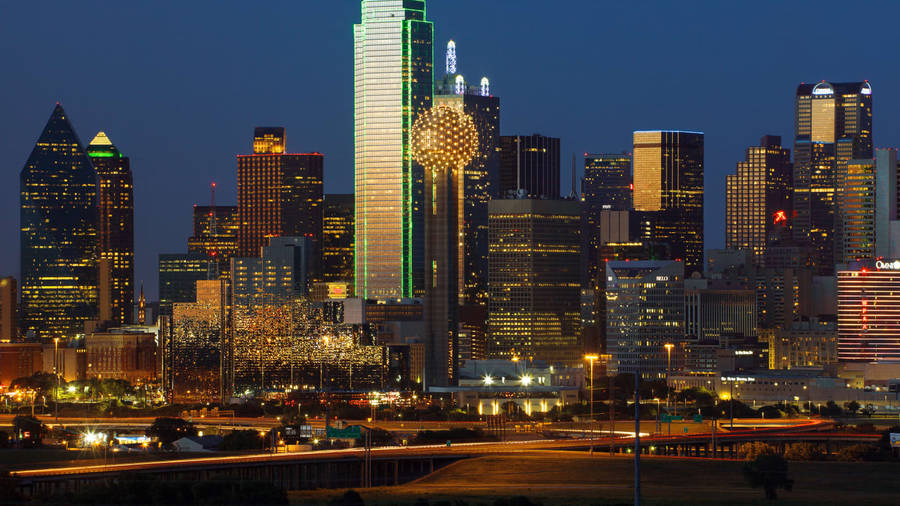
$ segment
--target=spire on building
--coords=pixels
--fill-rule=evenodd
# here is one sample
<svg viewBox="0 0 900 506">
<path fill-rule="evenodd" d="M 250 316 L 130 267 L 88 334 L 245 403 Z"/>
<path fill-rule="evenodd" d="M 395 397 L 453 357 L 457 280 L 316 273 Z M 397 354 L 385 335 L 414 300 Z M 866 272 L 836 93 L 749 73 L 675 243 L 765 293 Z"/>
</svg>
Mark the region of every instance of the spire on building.
<svg viewBox="0 0 900 506">
<path fill-rule="evenodd" d="M 481 80 L 480 87 L 480 92 L 481 96 L 490 96 L 490 82 L 488 78 L 484 76 Z"/>
<path fill-rule="evenodd" d="M 464 95 L 466 92 L 466 85 L 464 77 L 462 75 L 458 75 L 455 80 L 455 94 L 460 95 Z"/>
<path fill-rule="evenodd" d="M 447 45 L 446 56 L 446 75 L 452 75 L 457 73 L 457 66 L 456 45 L 454 41 L 450 40 Z"/>
</svg>

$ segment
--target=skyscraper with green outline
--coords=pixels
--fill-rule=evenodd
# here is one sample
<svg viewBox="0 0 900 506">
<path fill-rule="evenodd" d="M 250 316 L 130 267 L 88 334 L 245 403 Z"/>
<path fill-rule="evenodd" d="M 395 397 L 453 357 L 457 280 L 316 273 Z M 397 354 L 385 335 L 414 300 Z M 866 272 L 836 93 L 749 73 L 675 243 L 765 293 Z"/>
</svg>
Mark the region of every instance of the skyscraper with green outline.
<svg viewBox="0 0 900 506">
<path fill-rule="evenodd" d="M 362 22 L 354 26 L 355 70 L 355 172 L 356 230 L 355 281 L 357 297 L 378 299 L 422 296 L 424 289 L 424 170 L 413 162 L 410 151 L 411 129 L 418 115 L 432 107 L 433 87 L 433 24 L 426 20 L 426 0 L 361 0 Z"/>
</svg>

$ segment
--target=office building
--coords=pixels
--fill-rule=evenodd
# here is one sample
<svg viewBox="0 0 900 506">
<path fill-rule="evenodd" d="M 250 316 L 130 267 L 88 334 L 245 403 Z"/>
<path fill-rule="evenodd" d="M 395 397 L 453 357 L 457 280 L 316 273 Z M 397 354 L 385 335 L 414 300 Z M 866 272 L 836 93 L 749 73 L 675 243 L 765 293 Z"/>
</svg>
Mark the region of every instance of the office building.
<svg viewBox="0 0 900 506">
<path fill-rule="evenodd" d="M 323 277 L 326 282 L 343 281 L 353 284 L 354 276 L 354 253 L 355 249 L 354 236 L 355 227 L 354 194 L 326 194 L 324 198 L 323 241 L 322 253 Z"/>
<path fill-rule="evenodd" d="M 892 250 L 893 240 L 900 240 L 900 228 L 898 222 L 898 203 L 900 196 L 897 181 L 898 166 L 896 149 L 875 149 L 876 178 L 875 191 L 875 258 L 893 258 L 900 255 L 900 247 L 896 251 Z"/>
<path fill-rule="evenodd" d="M 872 130 L 872 88 L 868 82 L 842 83 L 830 83 L 823 81 L 815 84 L 802 84 L 798 86 L 795 97 L 794 194 L 794 237 L 807 243 L 813 248 L 814 264 L 819 274 L 833 275 L 835 262 L 840 259 L 842 246 L 837 240 L 840 223 L 836 214 L 836 188 L 842 187 L 840 177 L 846 173 L 848 161 L 855 159 L 873 159 Z"/>
<path fill-rule="evenodd" d="M 14 380 L 32 375 L 43 370 L 43 351 L 41 343 L 5 343 L 0 343 L 0 385 L 8 387 Z"/>
<path fill-rule="evenodd" d="M 551 363 L 580 364 L 583 351 L 580 328 L 580 202 L 574 201 L 519 199 L 490 201 L 490 241 L 487 357 L 493 359 L 545 360 Z"/>
<path fill-rule="evenodd" d="M 98 332 L 87 334 L 84 343 L 87 364 L 86 375 L 87 379 L 114 379 L 127 381 L 133 385 L 138 385 L 154 381 L 157 377 L 157 343 L 155 334 L 141 331 L 114 328 L 106 332 Z"/>
<path fill-rule="evenodd" d="M 422 0 L 369 0 L 362 3 L 362 22 L 354 26 L 355 152 L 355 233 L 356 295 L 365 298 L 391 298 L 421 296 L 424 292 L 425 273 L 424 198 L 424 170 L 412 160 L 410 130 L 420 114 L 431 108 L 433 99 L 433 25 L 426 18 L 426 2 Z"/>
<path fill-rule="evenodd" d="M 686 319 L 685 338 L 701 342 L 725 343 L 738 340 L 756 340 L 758 321 L 756 291 L 751 289 L 726 288 L 718 286 L 717 280 L 699 279 L 686 279 L 685 284 L 685 313 Z"/>
<path fill-rule="evenodd" d="M 769 349 L 769 369 L 821 368 L 838 363 L 837 349 L 838 337 L 836 324 L 832 321 L 819 321 L 816 317 L 808 320 L 795 322 L 788 328 L 780 329 L 771 333 L 767 337 Z"/>
<path fill-rule="evenodd" d="M 197 282 L 195 302 L 175 303 L 172 311 L 171 364 L 171 391 L 174 402 L 217 402 L 223 397 L 224 380 L 227 373 L 225 362 L 227 355 L 224 337 L 225 315 L 225 288 L 223 280 L 203 280 Z"/>
<path fill-rule="evenodd" d="M 585 163 L 584 176 L 581 183 L 581 189 L 585 215 L 594 216 L 602 210 L 627 211 L 632 208 L 632 160 L 631 153 L 625 153 L 616 154 L 585 154 L 584 163 Z"/>
<path fill-rule="evenodd" d="M 560 199 L 560 139 L 534 134 L 530 136 L 501 136 L 499 144 L 499 186 L 494 196 L 501 198 L 515 198 L 521 194 L 530 199 Z"/>
<path fill-rule="evenodd" d="M 5 277 L 0 279 L 0 343 L 9 343 L 17 340 L 18 336 L 18 285 L 15 277 Z"/>
<path fill-rule="evenodd" d="M 101 131 L 95 137 L 88 146 L 87 153 L 97 174 L 98 182 L 99 236 L 101 267 L 100 275 L 106 282 L 100 284 L 101 299 L 105 299 L 104 292 L 108 290 L 108 301 L 101 301 L 101 306 L 108 306 L 110 310 L 110 321 L 115 324 L 131 324 L 132 311 L 134 300 L 134 218 L 133 181 L 130 165 L 130 159 L 122 154 L 111 142 L 107 135 Z"/>
<path fill-rule="evenodd" d="M 193 210 L 193 230 L 192 235 L 188 240 L 188 253 L 204 254 L 210 261 L 209 265 L 215 271 L 210 273 L 211 278 L 229 274 L 230 259 L 237 255 L 239 247 L 240 218 L 237 206 L 204 206 L 194 205 Z"/>
<path fill-rule="evenodd" d="M 321 244 L 323 216 L 323 170 L 324 156 L 318 153 L 285 154 L 284 128 L 261 127 L 255 130 L 252 155 L 238 155 L 238 206 L 240 210 L 239 245 L 239 255 L 246 257 L 258 255 L 261 247 L 266 246 L 268 237 L 309 237 L 317 251 Z"/>
<path fill-rule="evenodd" d="M 21 206 L 21 301 L 22 333 L 41 338 L 68 337 L 83 331 L 85 322 L 96 318 L 98 298 L 98 257 L 99 251 L 97 193 L 97 175 L 62 107 L 57 104 L 24 167 L 20 176 Z"/>
<path fill-rule="evenodd" d="M 876 237 L 876 161 L 871 159 L 858 160 L 854 159 L 847 162 L 839 179 L 839 185 L 836 189 L 836 248 L 835 255 L 837 263 L 844 264 L 863 258 L 875 258 L 876 246 L 875 241 Z"/>
<path fill-rule="evenodd" d="M 231 263 L 231 305 L 249 308 L 260 306 L 276 306 L 286 304 L 297 297 L 308 294 L 310 277 L 310 267 L 312 263 L 312 240 L 308 237 L 272 237 L 268 246 L 263 247 L 259 257 L 234 257 Z"/>
<path fill-rule="evenodd" d="M 633 205 L 636 211 L 643 213 L 642 219 L 646 224 L 639 239 L 669 244 L 674 260 L 684 260 L 685 273 L 702 272 L 703 267 L 704 225 L 704 134 L 700 132 L 672 131 L 635 131 L 634 136 L 633 165 L 634 170 L 633 181 L 634 186 Z"/>
<path fill-rule="evenodd" d="M 744 161 L 738 162 L 735 174 L 726 176 L 726 248 L 747 250 L 753 253 L 753 264 L 763 267 L 767 246 L 776 228 L 786 225 L 792 217 L 791 203 L 792 191 L 792 167 L 790 159 L 790 150 L 781 147 L 781 140 L 779 136 L 766 135 L 760 140 L 760 145 L 747 148 Z"/>
<path fill-rule="evenodd" d="M 684 264 L 677 261 L 643 261 L 627 262 L 617 261 L 606 263 L 607 286 L 606 293 L 607 350 L 610 355 L 609 369 L 611 374 L 638 374 L 645 379 L 655 380 L 665 378 L 671 353 L 672 369 L 677 370 L 677 358 L 674 352 L 685 339 Z M 667 353 L 666 344 L 673 344 L 673 349 Z"/>
<path fill-rule="evenodd" d="M 189 253 L 187 254 L 159 254 L 158 280 L 160 303 L 160 313 L 167 315 L 171 315 L 172 304 L 177 303 L 195 302 L 197 281 L 209 279 L 210 272 L 209 259 L 204 253 Z"/>
<path fill-rule="evenodd" d="M 853 262 L 845 269 L 837 273 L 838 359 L 843 362 L 875 362 L 900 360 L 900 320 L 896 317 L 900 309 L 900 261 L 884 260 Z"/>
</svg>

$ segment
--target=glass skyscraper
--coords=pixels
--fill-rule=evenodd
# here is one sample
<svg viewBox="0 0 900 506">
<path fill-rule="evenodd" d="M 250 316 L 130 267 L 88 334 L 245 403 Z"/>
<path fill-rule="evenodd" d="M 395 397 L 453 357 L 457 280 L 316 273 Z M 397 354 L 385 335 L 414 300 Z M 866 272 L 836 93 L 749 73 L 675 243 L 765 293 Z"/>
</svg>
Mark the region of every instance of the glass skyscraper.
<svg viewBox="0 0 900 506">
<path fill-rule="evenodd" d="M 84 331 L 84 322 L 96 318 L 98 297 L 98 230 L 97 175 L 62 107 L 57 104 L 20 175 L 21 249 L 21 305 L 23 333 L 32 332 L 39 338 L 68 337 Z"/>
<path fill-rule="evenodd" d="M 818 272 L 825 275 L 833 275 L 835 262 L 843 255 L 843 248 L 839 240 L 841 219 L 837 214 L 836 188 L 840 188 L 850 159 L 873 159 L 872 122 L 872 89 L 868 82 L 832 83 L 823 81 L 815 84 L 802 84 L 798 86 L 795 97 L 794 192 L 794 238 L 809 244 L 813 248 L 814 260 Z"/>
<path fill-rule="evenodd" d="M 134 298 L 134 219 L 133 181 L 129 158 L 123 155 L 110 140 L 104 132 L 99 132 L 88 146 L 87 152 L 97 173 L 98 182 L 99 232 L 99 253 L 102 269 L 107 269 L 108 278 L 101 273 L 100 279 L 105 280 L 108 286 L 100 286 L 100 306 L 107 305 L 110 312 L 109 316 L 112 322 L 119 324 L 128 324 L 132 321 Z M 108 301 L 104 296 L 108 289 Z M 101 320 L 105 311 L 101 310 Z"/>
<path fill-rule="evenodd" d="M 635 131 L 634 135 L 633 174 L 634 185 L 633 204 L 635 211 L 643 212 L 641 219 L 649 223 L 641 238 L 669 244 L 674 260 L 684 260 L 685 273 L 702 272 L 704 247 L 704 134 L 700 132 L 676 131 Z"/>
<path fill-rule="evenodd" d="M 782 148 L 780 136 L 767 135 L 762 138 L 759 146 L 749 147 L 746 151 L 745 161 L 738 162 L 735 174 L 726 176 L 726 248 L 751 250 L 755 265 L 763 267 L 768 243 L 778 228 L 789 226 L 791 221 L 791 196 L 792 166 L 790 160 L 790 150 Z"/>
<path fill-rule="evenodd" d="M 357 296 L 367 298 L 410 297 L 423 294 L 424 286 L 424 172 L 411 158 L 410 143 L 411 128 L 419 114 L 431 108 L 433 96 L 433 26 L 426 18 L 426 2 L 422 0 L 362 0 L 362 20 L 354 28 L 355 78 L 355 120 L 356 272 L 355 279 Z"/>
</svg>

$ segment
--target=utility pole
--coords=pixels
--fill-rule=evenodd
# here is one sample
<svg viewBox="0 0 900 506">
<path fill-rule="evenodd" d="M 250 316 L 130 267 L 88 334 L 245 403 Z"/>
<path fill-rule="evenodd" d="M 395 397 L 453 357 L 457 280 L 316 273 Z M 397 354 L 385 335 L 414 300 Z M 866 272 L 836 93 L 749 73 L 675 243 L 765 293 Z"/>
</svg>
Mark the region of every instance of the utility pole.
<svg viewBox="0 0 900 506">
<path fill-rule="evenodd" d="M 614 393 L 615 385 L 613 376 L 608 376 L 609 384 L 609 404 L 610 426 L 610 446 L 609 448 L 611 457 L 614 453 L 614 448 L 613 444 L 615 436 L 615 418 Z"/>
<path fill-rule="evenodd" d="M 55 417 L 56 422 L 58 423 L 58 396 L 59 394 L 60 382 L 58 364 L 58 342 L 59 338 L 55 336 L 54 341 L 54 374 L 56 377 L 56 383 L 54 399 Z"/>
</svg>

